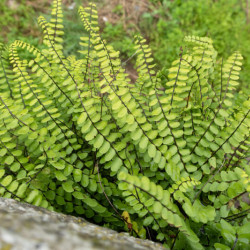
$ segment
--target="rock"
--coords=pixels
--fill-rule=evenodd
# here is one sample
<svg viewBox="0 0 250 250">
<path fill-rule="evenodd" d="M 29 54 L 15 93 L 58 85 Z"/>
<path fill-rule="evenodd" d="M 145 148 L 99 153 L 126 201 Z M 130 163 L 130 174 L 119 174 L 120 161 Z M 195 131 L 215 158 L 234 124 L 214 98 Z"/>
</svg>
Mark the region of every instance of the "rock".
<svg viewBox="0 0 250 250">
<path fill-rule="evenodd" d="M 56 250 L 98 250 L 96 249 L 104 250 L 109 249 L 116 250 L 141 250 L 146 249 L 158 250 L 165 249 L 162 245 L 146 240 L 142 240 L 132 237 L 125 233 L 118 233 L 112 230 L 92 224 L 83 219 L 54 212 L 27 204 L 21 203 L 14 200 L 0 198 L 0 250 L 47 250 L 51 249 Z"/>
</svg>

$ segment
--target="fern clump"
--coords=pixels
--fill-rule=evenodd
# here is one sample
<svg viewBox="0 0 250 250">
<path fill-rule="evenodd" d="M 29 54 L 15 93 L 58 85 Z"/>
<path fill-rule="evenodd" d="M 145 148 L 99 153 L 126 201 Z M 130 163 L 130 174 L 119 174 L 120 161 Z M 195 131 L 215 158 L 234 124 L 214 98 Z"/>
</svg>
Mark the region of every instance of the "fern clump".
<svg viewBox="0 0 250 250">
<path fill-rule="evenodd" d="M 53 4 L 52 17 L 49 22 L 43 17 L 39 17 L 38 22 L 43 31 L 46 49 L 40 50 L 24 42 L 18 40 L 8 46 L 1 44 L 0 51 L 0 196 L 14 199 L 64 213 L 82 216 L 92 221 L 119 231 L 128 230 L 132 235 L 161 242 L 168 248 L 182 249 L 185 243 L 185 249 L 202 249 L 206 248 L 227 249 L 246 249 L 249 242 L 249 166 L 246 161 L 249 150 L 249 97 L 243 95 L 236 99 L 234 97 L 242 64 L 242 57 L 238 51 L 226 60 L 219 60 L 210 38 L 186 37 L 179 56 L 172 64 L 171 68 L 156 72 L 151 52 L 145 40 L 139 35 L 135 37 L 136 66 L 139 78 L 132 84 L 116 51 L 103 40 L 99 33 L 98 18 L 95 3 L 85 8 L 79 7 L 79 14 L 88 35 L 81 37 L 81 48 L 79 59 L 74 56 L 65 57 L 63 53 L 63 16 L 60 0 L 55 0 Z M 33 59 L 29 61 L 19 56 L 21 50 L 29 51 Z"/>
</svg>

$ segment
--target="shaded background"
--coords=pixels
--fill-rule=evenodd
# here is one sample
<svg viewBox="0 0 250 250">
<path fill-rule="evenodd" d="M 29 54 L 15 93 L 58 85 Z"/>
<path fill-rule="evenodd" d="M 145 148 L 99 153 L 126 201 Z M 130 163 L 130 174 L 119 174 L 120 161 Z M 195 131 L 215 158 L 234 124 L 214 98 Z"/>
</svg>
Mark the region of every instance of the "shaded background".
<svg viewBox="0 0 250 250">
<path fill-rule="evenodd" d="M 113 45 L 115 49 L 121 52 L 122 60 L 124 60 L 134 53 L 133 44 L 133 38 L 135 34 L 140 33 L 145 37 L 153 50 L 156 61 L 159 69 L 164 66 L 168 68 L 173 60 L 178 56 L 180 47 L 183 42 L 184 35 L 210 36 L 214 41 L 214 45 L 220 56 L 227 57 L 236 50 L 240 51 L 244 57 L 243 71 L 241 74 L 241 86 L 244 90 L 249 91 L 250 67 L 250 33 L 249 0 L 94 0 L 98 7 L 102 36 Z M 0 0 L 0 41 L 9 42 L 20 39 L 42 48 L 41 40 L 42 41 L 41 31 L 36 22 L 36 18 L 41 14 L 49 19 L 50 6 L 53 0 Z M 78 16 L 77 10 L 79 5 L 87 6 L 89 0 L 63 0 L 65 17 L 64 21 L 65 29 L 65 55 L 76 54 L 79 49 L 79 38 L 85 32 Z M 136 73 L 131 63 L 128 67 L 129 72 L 132 78 L 136 78 Z"/>
</svg>

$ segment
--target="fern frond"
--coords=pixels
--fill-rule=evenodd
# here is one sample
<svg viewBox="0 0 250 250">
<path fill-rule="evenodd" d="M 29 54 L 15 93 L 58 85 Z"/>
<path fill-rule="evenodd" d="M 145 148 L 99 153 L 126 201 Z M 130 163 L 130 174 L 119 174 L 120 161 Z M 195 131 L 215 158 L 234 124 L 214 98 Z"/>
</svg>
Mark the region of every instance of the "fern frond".
<svg viewBox="0 0 250 250">
<path fill-rule="evenodd" d="M 63 51 L 63 18 L 61 0 L 54 0 L 52 8 L 52 18 L 48 22 L 43 16 L 37 19 L 43 31 L 45 48 L 40 50 L 25 42 L 18 40 L 7 46 L 0 43 L 0 196 L 26 202 L 64 213 L 82 216 L 119 231 L 126 230 L 135 236 L 145 238 L 152 234 L 153 239 L 173 247 L 185 244 L 192 249 L 203 249 L 217 240 L 226 243 L 220 230 L 224 227 L 232 227 L 240 236 L 247 225 L 249 206 L 248 194 L 249 190 L 249 147 L 250 101 L 246 96 L 234 98 L 242 64 L 242 57 L 238 51 L 226 60 L 219 60 L 211 39 L 189 36 L 184 39 L 184 46 L 180 48 L 180 55 L 172 64 L 169 70 L 165 68 L 157 72 L 153 60 L 152 53 L 145 40 L 140 35 L 135 37 L 135 50 L 138 79 L 132 84 L 119 57 L 119 53 L 102 38 L 98 24 L 98 16 L 95 3 L 85 8 L 79 7 L 79 15 L 88 35 L 81 37 L 80 59 L 76 55 L 64 56 Z M 29 60 L 22 58 L 20 51 L 29 55 Z M 207 238 L 207 245 L 201 240 L 205 233 Z M 238 246 L 244 248 L 247 244 L 240 242 Z M 217 239 L 212 239 L 213 235 L 218 235 Z"/>
</svg>

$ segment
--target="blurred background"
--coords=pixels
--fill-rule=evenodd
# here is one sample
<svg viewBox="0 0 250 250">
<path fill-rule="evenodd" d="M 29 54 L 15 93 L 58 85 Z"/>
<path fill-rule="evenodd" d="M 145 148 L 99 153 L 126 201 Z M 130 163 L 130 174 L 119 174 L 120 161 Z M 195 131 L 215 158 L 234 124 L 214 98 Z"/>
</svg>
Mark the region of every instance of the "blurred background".
<svg viewBox="0 0 250 250">
<path fill-rule="evenodd" d="M 146 38 L 154 53 L 158 68 L 164 67 L 169 67 L 172 61 L 177 57 L 185 35 L 208 36 L 214 40 L 214 45 L 220 56 L 226 58 L 236 50 L 240 51 L 244 57 L 243 71 L 241 74 L 241 81 L 243 86 L 249 90 L 250 68 L 250 19 L 249 15 L 250 4 L 250 0 L 93 0 L 97 5 L 99 12 L 99 20 L 101 28 L 102 37 L 111 43 L 115 49 L 120 51 L 123 61 L 130 57 L 134 52 L 133 45 L 133 38 L 135 34 L 140 33 Z M 18 38 L 37 46 L 42 47 L 41 41 L 42 41 L 41 31 L 37 24 L 36 19 L 41 14 L 48 18 L 52 0 L 0 0 L 0 42 L 11 42 Z M 89 0 L 62 0 L 64 5 L 64 12 L 65 16 L 64 21 L 66 35 L 65 38 L 65 55 L 76 54 L 79 47 L 79 38 L 85 32 L 78 16 L 77 10 L 79 5 L 86 6 Z M 135 73 L 131 64 L 130 75 L 136 77 Z"/>
</svg>

